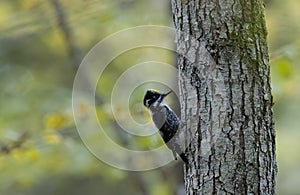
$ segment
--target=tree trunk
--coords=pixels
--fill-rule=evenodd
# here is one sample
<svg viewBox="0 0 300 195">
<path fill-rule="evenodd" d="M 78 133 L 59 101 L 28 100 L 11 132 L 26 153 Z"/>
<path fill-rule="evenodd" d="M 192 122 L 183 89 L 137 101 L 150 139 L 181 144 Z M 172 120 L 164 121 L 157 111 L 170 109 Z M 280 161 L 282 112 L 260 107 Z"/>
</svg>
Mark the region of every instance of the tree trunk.
<svg viewBox="0 0 300 195">
<path fill-rule="evenodd" d="M 188 159 L 190 164 L 185 167 L 185 182 L 187 194 L 275 194 L 275 177 L 277 172 L 275 154 L 275 133 L 272 112 L 273 103 L 271 94 L 267 44 L 266 43 L 266 31 L 262 0 L 172 0 L 172 8 L 177 37 L 180 100 L 182 105 L 181 111 L 182 129 L 185 133 Z"/>
</svg>

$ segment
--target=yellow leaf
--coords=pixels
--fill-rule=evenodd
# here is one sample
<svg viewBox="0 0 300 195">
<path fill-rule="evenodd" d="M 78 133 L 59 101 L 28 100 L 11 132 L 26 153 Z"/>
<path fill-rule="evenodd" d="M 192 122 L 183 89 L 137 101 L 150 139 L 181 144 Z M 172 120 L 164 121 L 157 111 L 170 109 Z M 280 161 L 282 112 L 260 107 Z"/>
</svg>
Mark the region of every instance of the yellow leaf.
<svg viewBox="0 0 300 195">
<path fill-rule="evenodd" d="M 284 78 L 288 78 L 292 75 L 293 71 L 293 68 L 291 64 L 288 60 L 284 59 L 279 59 L 276 63 L 277 67 L 276 65 L 277 74 Z"/>
<path fill-rule="evenodd" d="M 39 158 L 39 154 L 38 150 L 33 148 L 24 150 L 25 149 L 21 149 L 17 148 L 18 149 L 13 149 L 11 152 L 12 156 L 17 160 L 24 161 L 34 161 L 38 159 Z"/>
<path fill-rule="evenodd" d="M 31 148 L 33 149 L 29 149 L 25 151 L 25 158 L 31 161 L 34 161 L 38 159 L 39 158 L 39 154 L 38 150 Z"/>
<path fill-rule="evenodd" d="M 59 144 L 61 141 L 60 137 L 58 135 L 54 134 L 48 134 L 44 136 L 44 139 L 47 143 L 52 144 Z"/>
<path fill-rule="evenodd" d="M 45 124 L 47 129 L 57 129 L 62 127 L 66 125 L 69 121 L 69 117 L 65 116 L 67 115 L 59 114 L 51 114 L 47 116 L 46 116 L 45 120 Z"/>
</svg>

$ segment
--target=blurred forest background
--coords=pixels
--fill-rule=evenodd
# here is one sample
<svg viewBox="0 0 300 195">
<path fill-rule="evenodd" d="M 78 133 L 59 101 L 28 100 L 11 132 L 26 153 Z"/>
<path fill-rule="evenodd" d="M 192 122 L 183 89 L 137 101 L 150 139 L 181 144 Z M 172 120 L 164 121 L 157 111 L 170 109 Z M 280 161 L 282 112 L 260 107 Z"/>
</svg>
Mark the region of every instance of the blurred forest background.
<svg viewBox="0 0 300 195">
<path fill-rule="evenodd" d="M 144 172 L 132 172 L 119 170 L 103 163 L 93 156 L 86 148 L 77 133 L 72 114 L 72 87 L 77 68 L 85 54 L 98 42 L 113 33 L 129 27 L 147 24 L 172 26 L 172 15 L 169 1 L 154 0 L 10 0 L 0 0 L 0 164 L 0 194 L 6 195 L 23 194 L 27 195 L 78 194 L 136 194 L 161 195 L 182 194 L 184 190 L 182 176 L 182 163 L 178 161 L 158 169 Z M 277 180 L 277 191 L 278 195 L 289 194 L 299 194 L 300 188 L 300 92 L 300 0 L 268 0 L 266 4 L 266 20 L 267 20 L 273 94 L 275 102 L 274 108 L 277 134 L 277 157 L 279 169 Z M 106 111 L 113 85 L 121 74 L 132 65 L 147 59 L 157 58 L 166 63 L 174 64 L 174 53 L 150 48 L 142 48 L 124 54 L 112 62 L 101 79 L 106 84 L 97 90 L 98 98 L 97 111 L 109 132 L 118 132 L 111 114 Z M 131 101 L 131 112 L 137 121 L 145 122 L 150 119 L 148 113 L 141 105 L 142 92 L 136 92 Z M 147 149 L 151 140 L 145 138 L 134 141 L 125 140 L 123 144 L 130 148 Z M 89 106 L 82 102 L 82 114 L 89 111 Z M 117 134 L 109 133 L 119 139 Z"/>
</svg>

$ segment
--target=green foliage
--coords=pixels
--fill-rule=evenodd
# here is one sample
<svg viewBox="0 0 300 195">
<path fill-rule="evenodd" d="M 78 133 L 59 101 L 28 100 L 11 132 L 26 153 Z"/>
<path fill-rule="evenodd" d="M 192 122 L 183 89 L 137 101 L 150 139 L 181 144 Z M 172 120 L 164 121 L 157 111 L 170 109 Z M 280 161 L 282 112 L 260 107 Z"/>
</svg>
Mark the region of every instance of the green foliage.
<svg viewBox="0 0 300 195">
<path fill-rule="evenodd" d="M 64 33 L 58 26 L 57 15 L 54 8 L 49 1 L 27 0 L 14 1 L 2 0 L 0 4 L 0 64 L 0 86 L 1 90 L 0 113 L 0 164 L 1 176 L 0 194 L 41 194 L 38 189 L 42 186 L 55 194 L 64 194 L 72 189 L 86 188 L 86 182 L 77 183 L 81 178 L 85 181 L 90 179 L 92 184 L 84 191 L 88 194 L 110 193 L 119 194 L 142 194 L 143 188 L 150 193 L 152 187 L 143 182 L 128 173 L 108 166 L 97 159 L 88 151 L 80 139 L 73 120 L 71 100 L 73 80 L 75 73 Z M 59 0 L 74 38 L 74 43 L 83 53 L 87 51 L 99 41 L 113 32 L 132 26 L 148 24 L 167 24 L 169 20 L 166 10 L 167 3 L 147 1 L 111 1 L 105 0 L 100 3 L 92 0 L 82 1 Z M 122 56 L 111 64 L 99 82 L 105 83 L 98 91 L 104 102 L 109 102 L 113 84 L 123 71 L 142 59 L 138 56 L 151 57 L 151 52 L 136 51 L 129 55 Z M 108 129 L 107 133 L 118 143 L 123 144 L 114 125 L 115 122 L 111 112 L 107 109 L 109 105 L 104 104 L 96 107 L 99 121 Z M 143 150 L 149 148 L 149 144 L 156 148 L 162 144 L 158 136 L 154 138 L 141 138 L 129 143 L 126 147 Z M 143 116 L 149 116 L 135 104 L 141 99 L 132 99 L 130 109 L 137 120 L 146 122 Z M 158 192 L 162 194 L 170 194 L 169 181 L 165 181 L 160 184 L 164 187 L 153 187 Z M 86 116 L 90 111 L 89 103 L 83 101 L 80 106 L 81 116 Z M 122 113 L 124 109 L 121 104 L 118 112 Z M 157 186 L 155 179 L 150 185 Z M 162 174 L 156 171 L 156 178 Z M 157 13 L 153 15 L 149 7 Z M 55 181 L 63 182 L 63 185 Z M 47 192 L 43 188 L 43 194 Z M 119 187 L 114 189 L 114 185 Z"/>
<path fill-rule="evenodd" d="M 295 0 L 290 0 L 285 3 L 278 1 L 274 1 L 270 2 L 270 6 L 267 10 L 267 16 L 268 22 L 271 53 L 270 57 L 272 86 L 275 103 L 274 109 L 275 113 L 275 122 L 277 133 L 277 157 L 279 169 L 277 180 L 277 194 L 299 194 L 299 178 L 294 175 L 300 175 L 300 169 L 298 161 L 300 157 L 298 152 L 300 148 L 298 140 L 300 139 L 299 126 L 300 102 L 300 88 L 298 83 L 300 82 L 300 39 L 299 35 L 300 29 L 298 13 L 300 13 L 294 10 L 299 6 L 299 1 Z"/>
</svg>

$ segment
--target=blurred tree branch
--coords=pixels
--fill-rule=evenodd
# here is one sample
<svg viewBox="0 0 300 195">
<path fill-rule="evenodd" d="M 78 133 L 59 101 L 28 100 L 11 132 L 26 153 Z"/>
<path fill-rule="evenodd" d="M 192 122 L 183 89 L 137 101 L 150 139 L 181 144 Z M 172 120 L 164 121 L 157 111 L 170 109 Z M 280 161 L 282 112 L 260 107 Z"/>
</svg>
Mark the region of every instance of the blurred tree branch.
<svg viewBox="0 0 300 195">
<path fill-rule="evenodd" d="M 74 69 L 76 71 L 80 65 L 82 60 L 82 55 L 78 46 L 76 45 L 73 33 L 73 29 L 69 26 L 67 16 L 64 11 L 63 7 L 59 1 L 60 0 L 49 0 L 56 14 L 57 18 L 57 24 L 59 28 L 62 32 L 63 33 L 65 42 L 67 46 L 68 54 Z M 85 77 L 83 81 L 83 84 L 88 91 L 88 92 L 92 92 L 94 91 L 91 87 L 91 85 L 89 77 L 87 71 L 85 71 Z M 97 105 L 102 105 L 103 101 L 101 97 L 96 93 L 95 94 L 95 101 Z"/>
<path fill-rule="evenodd" d="M 58 0 L 50 0 L 52 6 L 56 13 L 57 18 L 57 22 L 58 26 L 61 30 L 64 36 L 65 44 L 66 42 L 69 58 L 70 58 L 75 69 L 76 71 L 82 60 L 80 49 L 76 45 L 74 37 L 73 32 L 67 21 L 68 20 L 64 10 L 63 7 Z"/>
<path fill-rule="evenodd" d="M 8 154 L 13 150 L 19 148 L 21 148 L 24 143 L 29 137 L 29 133 L 28 132 L 25 132 L 21 133 L 21 134 L 17 140 L 13 141 L 12 142 L 8 144 L 4 144 L 2 143 L 0 147 L 0 153 Z"/>
</svg>

